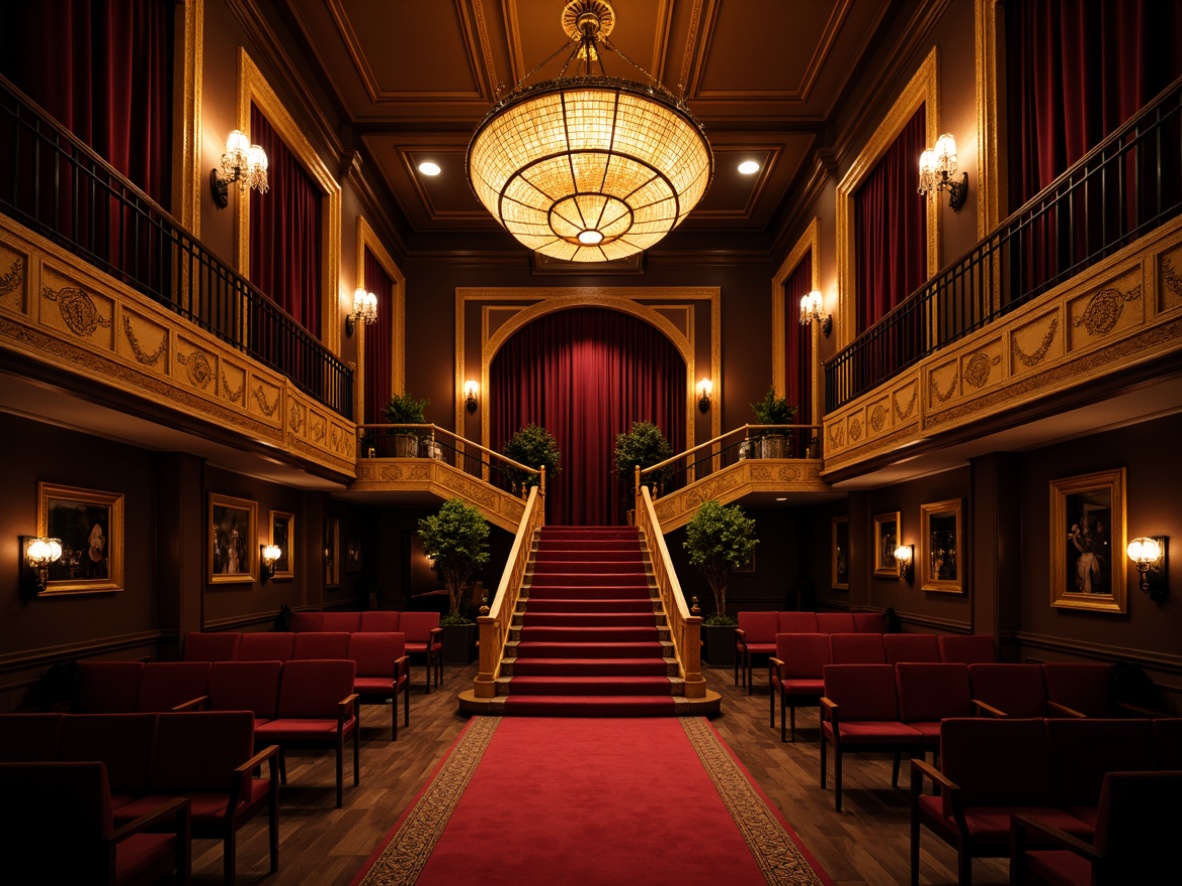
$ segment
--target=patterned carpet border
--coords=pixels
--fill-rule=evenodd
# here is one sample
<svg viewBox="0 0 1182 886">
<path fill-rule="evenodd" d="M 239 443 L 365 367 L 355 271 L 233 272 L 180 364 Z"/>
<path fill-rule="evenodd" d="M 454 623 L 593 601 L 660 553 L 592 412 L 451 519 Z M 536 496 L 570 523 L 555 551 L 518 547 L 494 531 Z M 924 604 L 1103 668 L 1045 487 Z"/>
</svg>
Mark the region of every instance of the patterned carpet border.
<svg viewBox="0 0 1182 886">
<path fill-rule="evenodd" d="M 411 886 L 417 879 L 452 815 L 493 737 L 502 717 L 473 717 L 454 748 L 404 819 L 396 826 L 394 835 L 362 879 L 354 881 L 359 886 Z"/>
<path fill-rule="evenodd" d="M 707 721 L 700 718 L 680 718 L 684 731 L 724 802 L 770 886 L 830 886 L 831 880 L 817 873 L 815 860 L 808 857 L 796 843 L 786 822 L 768 803 Z"/>
</svg>

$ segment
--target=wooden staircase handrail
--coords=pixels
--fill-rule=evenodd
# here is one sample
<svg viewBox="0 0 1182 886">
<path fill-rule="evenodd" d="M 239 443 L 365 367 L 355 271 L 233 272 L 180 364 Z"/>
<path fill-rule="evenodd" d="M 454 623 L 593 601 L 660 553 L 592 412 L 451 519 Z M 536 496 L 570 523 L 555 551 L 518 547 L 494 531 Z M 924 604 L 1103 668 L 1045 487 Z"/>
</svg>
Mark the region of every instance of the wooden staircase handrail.
<svg viewBox="0 0 1182 886">
<path fill-rule="evenodd" d="M 823 425 L 793 424 L 783 425 L 745 424 L 737 428 L 733 429 L 649 467 L 640 469 L 641 476 L 675 465 L 678 461 L 687 458 L 701 450 L 714 446 L 731 437 L 740 433 L 746 435 L 749 430 L 783 429 L 790 430 L 807 429 L 819 432 L 823 429 Z"/>
<path fill-rule="evenodd" d="M 700 632 L 701 616 L 691 614 L 683 594 L 657 520 L 649 488 L 641 485 L 636 491 L 635 520 L 648 549 L 650 562 L 670 631 L 671 638 L 684 682 L 684 696 L 689 699 L 705 698 L 706 682 L 700 671 L 701 651 Z"/>
<path fill-rule="evenodd" d="M 407 424 L 374 423 L 357 425 L 359 440 L 366 429 L 384 430 L 389 429 L 401 429 L 424 430 L 429 431 L 432 437 L 439 435 L 450 438 L 456 444 L 461 444 L 466 448 L 473 448 L 514 468 L 533 474 L 541 474 L 542 470 L 537 467 L 532 467 L 525 465 L 469 439 L 464 438 L 445 428 L 432 424 Z"/>
<path fill-rule="evenodd" d="M 531 557 L 534 536 L 545 524 L 544 474 L 543 470 L 543 484 L 530 488 L 525 510 L 498 587 L 486 613 L 479 614 L 477 618 L 479 637 L 479 668 L 474 685 L 474 693 L 477 698 L 494 698 L 498 692 L 496 682 L 499 675 L 505 646 L 509 637 L 523 579 Z"/>
</svg>

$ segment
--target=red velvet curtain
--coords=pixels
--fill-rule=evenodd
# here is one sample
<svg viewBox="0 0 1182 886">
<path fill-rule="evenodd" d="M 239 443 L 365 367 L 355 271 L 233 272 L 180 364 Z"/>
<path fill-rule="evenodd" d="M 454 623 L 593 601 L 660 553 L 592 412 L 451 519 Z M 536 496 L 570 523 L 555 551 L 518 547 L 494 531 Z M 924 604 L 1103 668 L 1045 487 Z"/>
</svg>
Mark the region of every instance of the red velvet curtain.
<svg viewBox="0 0 1182 886">
<path fill-rule="evenodd" d="M 917 195 L 919 157 L 925 147 L 925 107 L 921 106 L 861 185 L 854 196 L 855 284 L 858 312 L 856 329 L 860 332 L 871 326 L 927 280 L 927 223 L 925 199 Z"/>
<path fill-rule="evenodd" d="M 630 315 L 604 309 L 582 308 L 548 314 L 520 330 L 499 350 L 490 367 L 490 446 L 500 450 L 516 430 L 533 421 L 555 435 L 561 455 L 559 476 L 548 480 L 548 523 L 576 525 L 606 525 L 623 523 L 624 511 L 630 507 L 631 479 L 614 475 L 614 445 L 616 436 L 629 430 L 634 421 L 646 420 L 658 425 L 677 453 L 685 450 L 686 365 L 675 347 L 657 329 Z"/>
<path fill-rule="evenodd" d="M 364 255 L 364 277 L 367 290 L 377 297 L 377 321 L 365 330 L 365 362 L 364 423 L 384 422 L 385 409 L 391 397 L 391 369 L 393 329 L 392 312 L 394 283 L 380 263 L 370 250 L 366 249 Z"/>
<path fill-rule="evenodd" d="M 785 316 L 787 327 L 785 334 L 786 388 L 785 396 L 790 404 L 797 405 L 796 423 L 807 424 L 811 421 L 811 325 L 803 326 L 799 323 L 801 298 L 812 290 L 812 252 L 805 256 L 784 285 L 784 295 L 786 302 Z"/>
<path fill-rule="evenodd" d="M 321 255 L 320 242 L 322 193 L 258 108 L 252 104 L 249 136 L 252 143 L 260 145 L 267 154 L 269 191 L 264 195 L 252 189 L 250 193 L 250 280 L 315 338 L 320 338 Z"/>
</svg>

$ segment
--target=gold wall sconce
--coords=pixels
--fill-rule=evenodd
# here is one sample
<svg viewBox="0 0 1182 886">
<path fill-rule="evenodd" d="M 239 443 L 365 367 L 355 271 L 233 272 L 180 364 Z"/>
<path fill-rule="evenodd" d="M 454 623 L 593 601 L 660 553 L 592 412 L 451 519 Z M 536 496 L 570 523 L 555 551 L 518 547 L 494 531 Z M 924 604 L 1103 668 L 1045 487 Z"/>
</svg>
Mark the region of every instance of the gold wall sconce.
<svg viewBox="0 0 1182 886">
<path fill-rule="evenodd" d="M 247 135 L 239 130 L 233 130 L 228 137 L 226 151 L 222 156 L 220 167 L 215 167 L 211 172 L 211 188 L 215 204 L 220 208 L 225 208 L 228 204 L 228 185 L 236 181 L 242 189 L 254 188 L 261 193 L 266 193 L 268 189 L 268 159 L 262 147 L 251 144 Z"/>
<path fill-rule="evenodd" d="M 1168 594 L 1167 571 L 1168 536 L 1157 537 L 1140 537 L 1132 540 L 1127 547 L 1127 553 L 1140 575 L 1140 589 L 1153 600 L 1159 602 L 1164 601 Z"/>
<path fill-rule="evenodd" d="M 964 204 L 968 190 L 968 172 L 963 173 L 959 181 L 953 179 L 958 171 L 957 150 L 955 140 L 951 134 L 945 133 L 938 138 L 935 147 L 922 152 L 919 161 L 919 182 L 918 193 L 933 198 L 942 190 L 948 190 L 950 195 L 949 206 L 957 212 Z"/>
</svg>

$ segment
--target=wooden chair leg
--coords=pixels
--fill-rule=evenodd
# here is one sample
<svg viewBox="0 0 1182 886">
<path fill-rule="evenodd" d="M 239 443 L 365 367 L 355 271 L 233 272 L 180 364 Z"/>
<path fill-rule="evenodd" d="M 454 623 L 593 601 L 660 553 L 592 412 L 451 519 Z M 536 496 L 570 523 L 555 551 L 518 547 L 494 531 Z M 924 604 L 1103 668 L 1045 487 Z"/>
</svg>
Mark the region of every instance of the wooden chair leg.
<svg viewBox="0 0 1182 886">
<path fill-rule="evenodd" d="M 403 690 L 404 718 L 404 725 L 409 727 L 409 716 L 410 704 L 408 687 Z"/>
<path fill-rule="evenodd" d="M 359 737 L 360 733 L 359 724 L 355 723 L 353 731 L 353 768 L 354 786 L 359 786 Z"/>
<path fill-rule="evenodd" d="M 795 740 L 795 704 L 789 708 L 790 714 L 790 739 L 794 744 Z"/>
<path fill-rule="evenodd" d="M 840 812 L 842 808 L 842 754 L 839 748 L 835 746 L 834 751 L 834 765 L 835 769 L 834 776 L 835 802 L 835 811 Z"/>
<path fill-rule="evenodd" d="M 336 807 L 340 809 L 343 805 L 343 748 L 344 736 L 338 735 L 336 754 Z"/>
<path fill-rule="evenodd" d="M 229 832 L 223 840 L 223 875 L 224 883 L 231 886 L 236 882 L 236 833 L 231 824 Z"/>
<path fill-rule="evenodd" d="M 397 729 L 398 697 L 396 691 L 394 695 L 391 699 L 392 736 L 391 741 L 397 741 Z"/>
<path fill-rule="evenodd" d="M 269 842 L 270 856 L 270 869 L 271 873 L 277 872 L 279 867 L 279 836 L 277 791 L 272 787 L 273 794 L 270 799 L 268 814 Z"/>
<path fill-rule="evenodd" d="M 770 727 L 774 729 L 775 723 L 775 694 L 769 687 L 769 703 L 770 723 Z"/>
<path fill-rule="evenodd" d="M 822 789 L 826 788 L 827 766 L 827 747 L 828 743 L 826 740 L 822 729 L 820 753 L 820 786 Z"/>
</svg>

